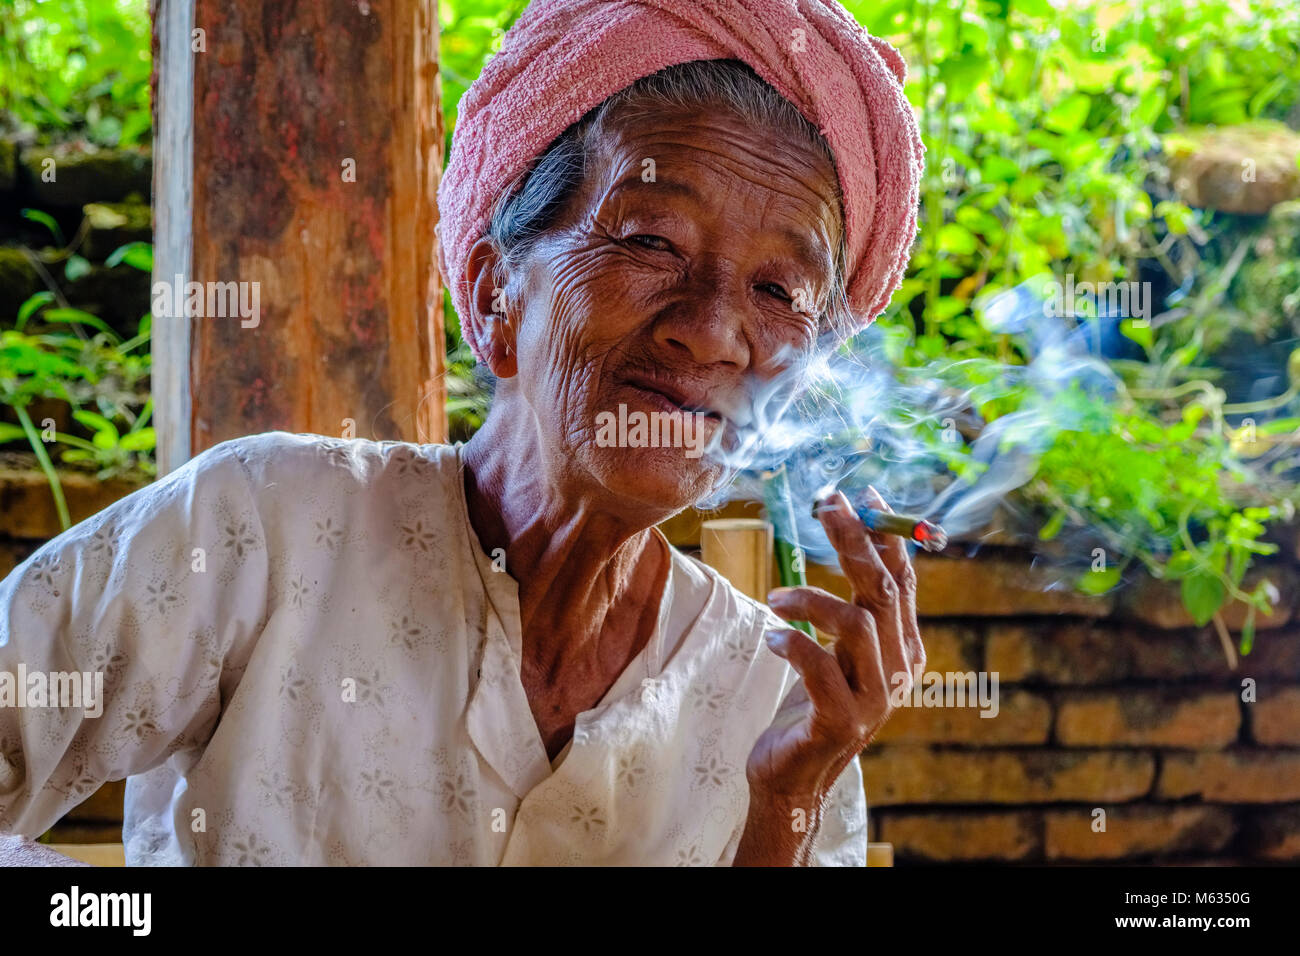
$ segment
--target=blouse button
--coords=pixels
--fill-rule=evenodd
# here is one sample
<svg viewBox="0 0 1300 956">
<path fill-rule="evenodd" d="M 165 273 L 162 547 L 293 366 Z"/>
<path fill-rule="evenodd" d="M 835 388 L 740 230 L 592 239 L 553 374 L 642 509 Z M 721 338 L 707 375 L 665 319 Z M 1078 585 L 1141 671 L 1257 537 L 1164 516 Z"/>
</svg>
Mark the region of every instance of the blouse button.
<svg viewBox="0 0 1300 956">
<path fill-rule="evenodd" d="M 656 683 L 653 679 L 647 678 L 641 682 L 641 698 L 643 703 L 649 705 L 655 703 L 657 699 L 657 687 Z"/>
</svg>

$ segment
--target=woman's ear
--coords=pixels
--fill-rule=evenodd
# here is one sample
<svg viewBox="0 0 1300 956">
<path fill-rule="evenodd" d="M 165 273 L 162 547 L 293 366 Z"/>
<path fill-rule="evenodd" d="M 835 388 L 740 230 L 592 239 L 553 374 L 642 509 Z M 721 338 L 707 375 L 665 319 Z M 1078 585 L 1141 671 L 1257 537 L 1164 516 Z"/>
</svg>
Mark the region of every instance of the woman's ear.
<svg viewBox="0 0 1300 956">
<path fill-rule="evenodd" d="M 483 236 L 472 246 L 466 265 L 466 278 L 471 290 L 470 315 L 461 317 L 462 334 L 493 375 L 502 379 L 517 375 L 516 326 L 518 317 L 512 307 L 506 290 L 498 285 L 498 269 L 501 259 L 495 245 L 487 236 Z"/>
</svg>

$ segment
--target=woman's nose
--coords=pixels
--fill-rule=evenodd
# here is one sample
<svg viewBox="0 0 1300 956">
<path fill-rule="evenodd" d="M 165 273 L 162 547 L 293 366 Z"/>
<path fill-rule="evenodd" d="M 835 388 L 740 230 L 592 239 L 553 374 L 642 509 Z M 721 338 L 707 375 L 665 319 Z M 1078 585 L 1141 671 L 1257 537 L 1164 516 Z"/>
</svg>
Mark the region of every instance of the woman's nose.
<svg viewBox="0 0 1300 956">
<path fill-rule="evenodd" d="M 655 329 L 656 341 L 673 351 L 687 355 L 698 365 L 733 364 L 743 369 L 749 365 L 750 353 L 745 327 L 748 302 L 744 292 L 725 269 L 715 268 L 698 274 L 683 298 L 660 316 Z"/>
</svg>

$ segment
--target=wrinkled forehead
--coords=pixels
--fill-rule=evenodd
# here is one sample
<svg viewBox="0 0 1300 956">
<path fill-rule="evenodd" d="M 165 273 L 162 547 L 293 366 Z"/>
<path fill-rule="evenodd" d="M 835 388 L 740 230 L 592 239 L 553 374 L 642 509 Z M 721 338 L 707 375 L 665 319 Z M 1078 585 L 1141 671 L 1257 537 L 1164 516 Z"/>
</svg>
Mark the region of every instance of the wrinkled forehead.
<svg viewBox="0 0 1300 956">
<path fill-rule="evenodd" d="M 830 268 L 844 228 L 834 164 L 815 146 L 772 128 L 754 126 L 725 110 L 668 112 L 648 109 L 613 117 L 594 133 L 584 178 L 583 206 L 590 210 L 613 203 L 634 205 L 651 213 L 657 205 L 678 215 L 711 215 L 730 205 L 749 204 L 767 214 L 763 216 L 801 259 L 820 269 Z"/>
</svg>

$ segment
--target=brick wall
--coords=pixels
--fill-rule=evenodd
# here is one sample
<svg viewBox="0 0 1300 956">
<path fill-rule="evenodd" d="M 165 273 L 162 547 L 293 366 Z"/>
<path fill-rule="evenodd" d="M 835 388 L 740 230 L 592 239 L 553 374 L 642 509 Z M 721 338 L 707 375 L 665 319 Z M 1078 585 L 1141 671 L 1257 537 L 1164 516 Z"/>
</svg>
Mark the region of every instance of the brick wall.
<svg viewBox="0 0 1300 956">
<path fill-rule="evenodd" d="M 893 843 L 898 862 L 1004 861 L 1009 862 L 1262 862 L 1300 859 L 1300 630 L 1279 627 L 1258 635 L 1255 649 L 1231 672 L 1217 636 L 1210 630 L 1181 629 L 1164 631 L 1115 619 L 928 620 L 923 625 L 931 671 L 997 671 L 1001 706 L 997 717 L 981 718 L 975 709 L 911 708 L 899 709 L 862 758 L 872 812 L 872 838 Z M 1255 682 L 1255 702 L 1243 701 L 1243 680 Z M 1104 833 L 1093 822 L 1098 808 L 1106 813 Z"/>
</svg>

